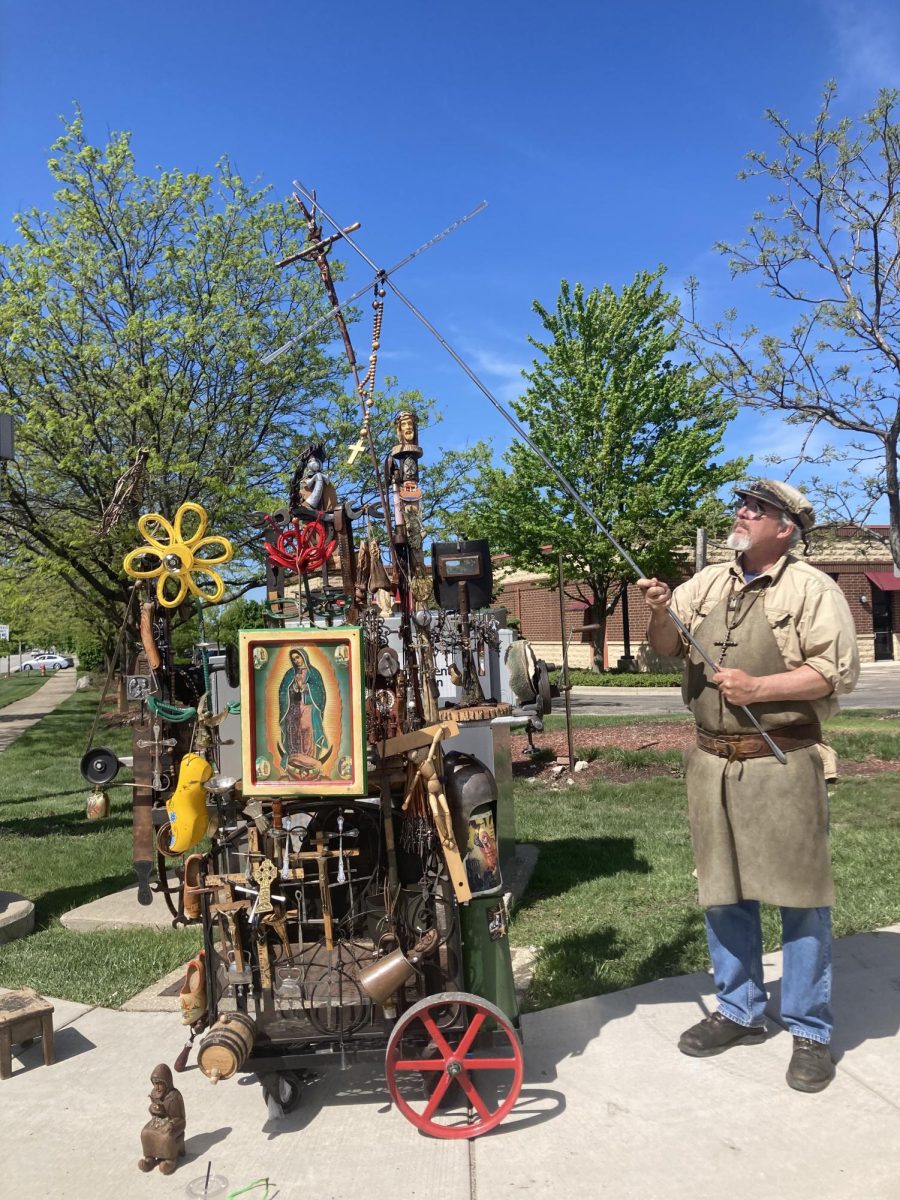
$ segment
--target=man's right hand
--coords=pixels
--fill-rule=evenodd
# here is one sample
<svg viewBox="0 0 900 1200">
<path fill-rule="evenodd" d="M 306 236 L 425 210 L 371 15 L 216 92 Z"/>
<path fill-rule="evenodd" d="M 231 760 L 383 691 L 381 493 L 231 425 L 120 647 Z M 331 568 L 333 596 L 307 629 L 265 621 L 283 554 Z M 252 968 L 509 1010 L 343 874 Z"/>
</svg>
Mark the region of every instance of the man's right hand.
<svg viewBox="0 0 900 1200">
<path fill-rule="evenodd" d="M 650 611 L 647 635 L 648 642 L 657 653 L 668 656 L 678 656 L 682 650 L 682 641 L 675 624 L 670 620 L 667 614 L 672 598 L 672 592 L 669 586 L 655 578 L 637 579 L 637 586 L 641 591 Z"/>
<path fill-rule="evenodd" d="M 666 611 L 671 601 L 672 593 L 668 585 L 654 577 L 649 579 L 638 579 L 635 584 L 642 592 L 649 608 L 654 612 Z"/>
</svg>

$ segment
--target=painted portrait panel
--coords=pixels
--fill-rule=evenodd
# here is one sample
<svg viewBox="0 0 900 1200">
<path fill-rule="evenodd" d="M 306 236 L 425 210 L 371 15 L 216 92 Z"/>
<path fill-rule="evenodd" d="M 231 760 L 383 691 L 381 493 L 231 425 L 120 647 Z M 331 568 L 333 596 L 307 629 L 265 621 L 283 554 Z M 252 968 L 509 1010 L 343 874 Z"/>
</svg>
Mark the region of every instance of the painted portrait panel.
<svg viewBox="0 0 900 1200">
<path fill-rule="evenodd" d="M 498 890 L 502 885 L 499 863 L 499 853 L 492 810 L 480 810 L 472 813 L 469 819 L 466 853 L 464 859 L 468 882 L 473 895 Z"/>
<path fill-rule="evenodd" d="M 240 645 L 243 794 L 257 796 L 357 796 L 366 795 L 366 764 L 361 632 L 357 627 L 344 626 L 332 629 L 273 630 L 241 631 Z"/>
</svg>

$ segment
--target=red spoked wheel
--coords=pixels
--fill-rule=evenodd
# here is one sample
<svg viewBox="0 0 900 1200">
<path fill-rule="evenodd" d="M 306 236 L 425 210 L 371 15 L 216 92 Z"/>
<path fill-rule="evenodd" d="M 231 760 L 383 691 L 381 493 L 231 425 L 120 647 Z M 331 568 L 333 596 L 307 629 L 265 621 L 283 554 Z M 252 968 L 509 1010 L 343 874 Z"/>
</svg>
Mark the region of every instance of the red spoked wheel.
<svg viewBox="0 0 900 1200">
<path fill-rule="evenodd" d="M 391 1033 L 386 1052 L 386 1076 L 392 1099 L 402 1114 L 414 1125 L 429 1136 L 445 1139 L 474 1138 L 496 1127 L 513 1108 L 523 1083 L 523 1057 L 519 1037 L 506 1014 L 486 1000 L 466 992 L 440 993 L 419 1001 L 402 1015 Z M 440 1029 L 440 1015 L 450 1005 L 459 1005 L 466 1027 L 461 1034 Z M 421 1080 L 426 1080 L 426 1097 L 415 1099 Z"/>
</svg>

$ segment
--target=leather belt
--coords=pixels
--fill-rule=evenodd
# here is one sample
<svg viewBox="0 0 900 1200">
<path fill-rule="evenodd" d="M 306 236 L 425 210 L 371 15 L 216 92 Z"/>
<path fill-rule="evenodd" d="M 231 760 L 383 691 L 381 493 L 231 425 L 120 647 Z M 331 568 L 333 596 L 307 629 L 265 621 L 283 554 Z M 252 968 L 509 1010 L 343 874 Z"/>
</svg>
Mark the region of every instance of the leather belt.
<svg viewBox="0 0 900 1200">
<path fill-rule="evenodd" d="M 697 746 L 708 753 L 734 761 L 740 761 L 751 758 L 769 756 L 773 753 L 763 737 L 755 733 L 712 733 L 697 727 Z M 818 722 L 786 726 L 766 731 L 768 735 L 781 750 L 787 752 L 815 744 L 822 741 L 821 727 Z"/>
</svg>

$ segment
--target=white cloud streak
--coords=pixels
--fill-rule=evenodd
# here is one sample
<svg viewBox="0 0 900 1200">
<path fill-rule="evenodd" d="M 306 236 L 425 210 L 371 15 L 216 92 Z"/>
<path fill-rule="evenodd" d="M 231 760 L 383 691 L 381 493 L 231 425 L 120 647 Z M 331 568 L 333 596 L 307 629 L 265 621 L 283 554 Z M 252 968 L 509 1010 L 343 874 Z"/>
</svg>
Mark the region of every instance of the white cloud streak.
<svg viewBox="0 0 900 1200">
<path fill-rule="evenodd" d="M 837 55 L 837 80 L 842 92 L 864 93 L 872 101 L 878 89 L 894 86 L 900 77 L 900 27 L 897 20 L 897 7 L 894 0 L 867 0 L 866 4 L 855 0 L 822 0 L 822 10 L 833 34 Z"/>
</svg>

